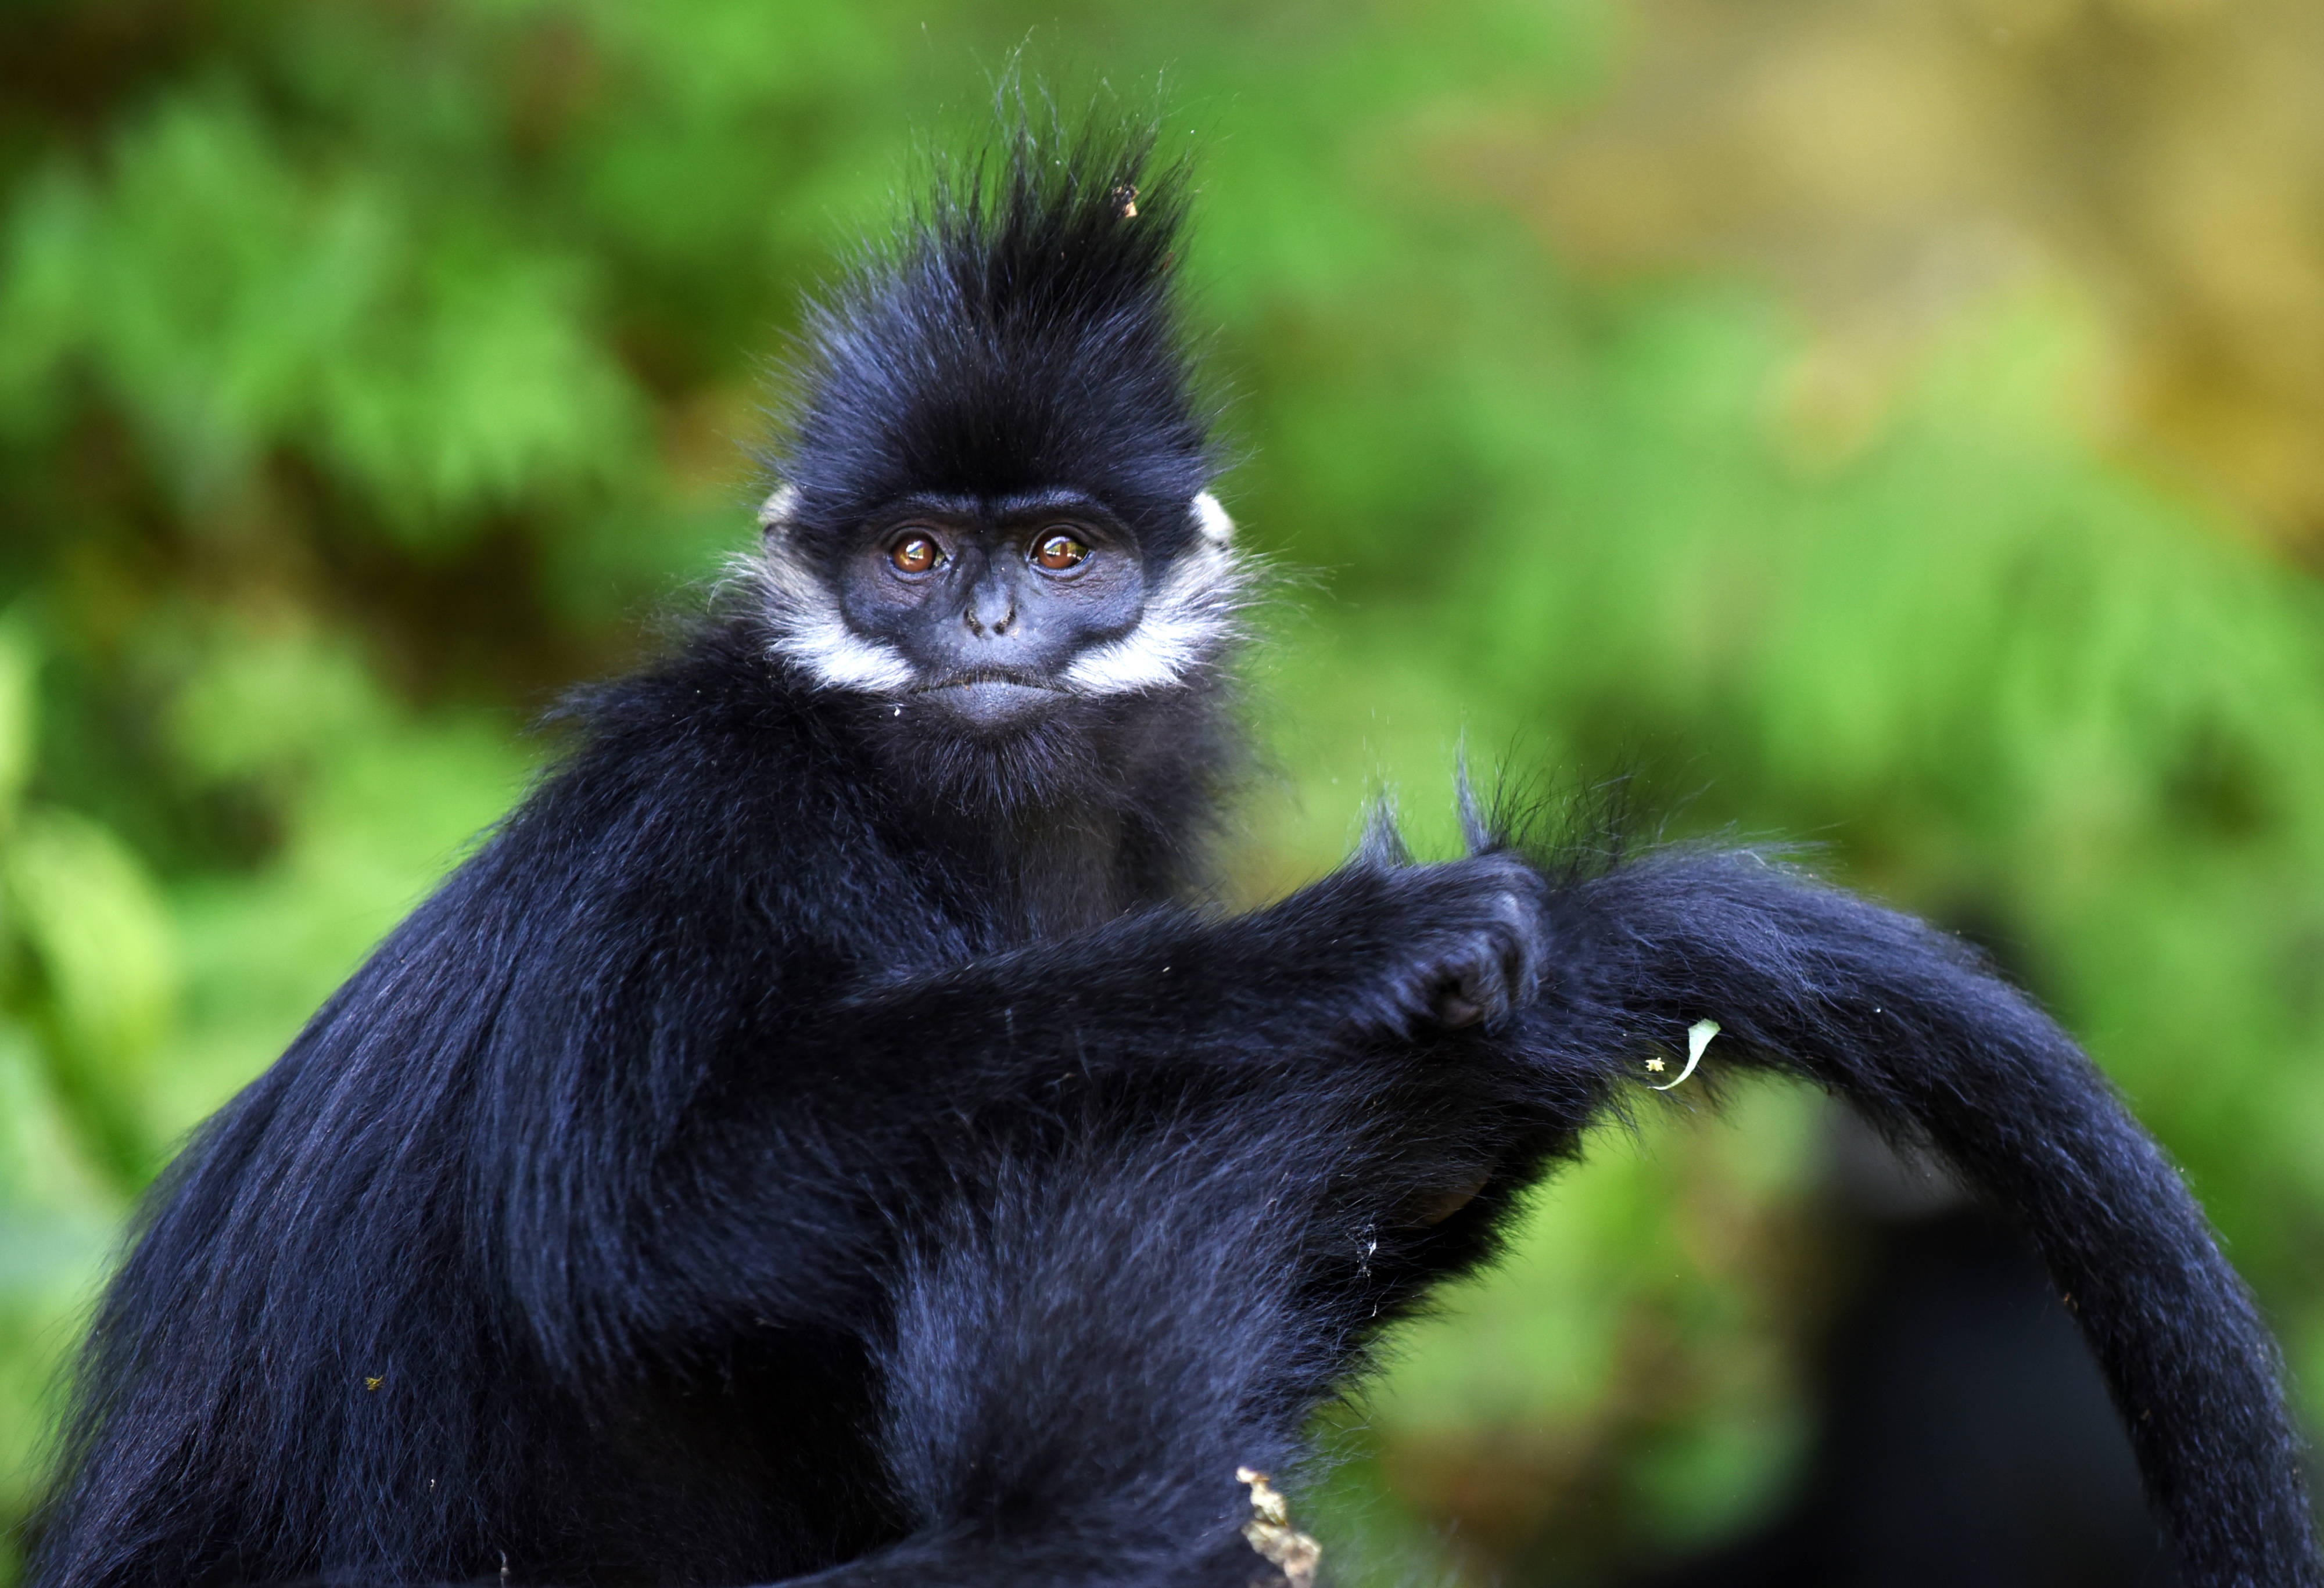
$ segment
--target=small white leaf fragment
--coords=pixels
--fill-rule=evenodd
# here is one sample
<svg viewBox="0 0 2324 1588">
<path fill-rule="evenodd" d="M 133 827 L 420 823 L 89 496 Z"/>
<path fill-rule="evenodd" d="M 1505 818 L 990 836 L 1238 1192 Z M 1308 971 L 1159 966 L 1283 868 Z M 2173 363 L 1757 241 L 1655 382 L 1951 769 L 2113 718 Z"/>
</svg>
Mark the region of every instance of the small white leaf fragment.
<svg viewBox="0 0 2324 1588">
<path fill-rule="evenodd" d="M 1250 1487 L 1253 1518 L 1240 1531 L 1254 1550 L 1279 1569 L 1290 1588 L 1312 1588 L 1322 1553 L 1316 1538 L 1291 1528 L 1286 1501 L 1271 1485 L 1269 1475 L 1245 1466 L 1236 1469 L 1236 1481 Z"/>
<path fill-rule="evenodd" d="M 1711 1042 L 1722 1029 L 1715 1020 L 1704 1019 L 1692 1023 L 1688 1032 L 1688 1056 L 1684 1066 L 1677 1077 L 1665 1084 L 1652 1086 L 1650 1089 L 1669 1090 L 1681 1084 L 1692 1075 Z M 1664 1067 L 1657 1058 L 1647 1061 L 1647 1069 L 1658 1071 Z"/>
</svg>

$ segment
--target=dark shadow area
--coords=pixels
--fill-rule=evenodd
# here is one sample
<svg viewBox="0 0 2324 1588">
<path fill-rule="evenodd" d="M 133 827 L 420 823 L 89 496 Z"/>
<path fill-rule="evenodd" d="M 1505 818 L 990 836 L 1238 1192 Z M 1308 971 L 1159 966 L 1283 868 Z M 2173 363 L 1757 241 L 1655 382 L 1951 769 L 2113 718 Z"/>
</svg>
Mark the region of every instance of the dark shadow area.
<svg viewBox="0 0 2324 1588">
<path fill-rule="evenodd" d="M 1635 1582 L 1638 1588 L 1753 1588 L 1757 1584 L 1863 1588 L 2163 1588 L 2178 1581 L 2144 1504 L 2134 1458 L 2088 1348 L 2034 1254 L 2015 1229 L 1983 1212 L 1958 1204 L 1939 1211 L 1863 1221 L 1867 1259 L 1860 1289 L 1836 1317 L 1816 1371 L 1816 1440 L 1803 1493 L 1772 1525 L 1754 1536 Z"/>
</svg>

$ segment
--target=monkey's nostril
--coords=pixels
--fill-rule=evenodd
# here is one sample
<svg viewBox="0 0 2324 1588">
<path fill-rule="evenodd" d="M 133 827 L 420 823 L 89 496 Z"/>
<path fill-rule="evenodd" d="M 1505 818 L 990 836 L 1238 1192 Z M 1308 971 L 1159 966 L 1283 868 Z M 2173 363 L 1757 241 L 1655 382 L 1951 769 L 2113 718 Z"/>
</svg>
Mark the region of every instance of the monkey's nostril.
<svg viewBox="0 0 2324 1588">
<path fill-rule="evenodd" d="M 962 610 L 962 620 L 969 633 L 979 638 L 1001 637 L 1008 634 L 1018 620 L 1019 610 L 1008 592 L 986 590 L 970 594 Z"/>
</svg>

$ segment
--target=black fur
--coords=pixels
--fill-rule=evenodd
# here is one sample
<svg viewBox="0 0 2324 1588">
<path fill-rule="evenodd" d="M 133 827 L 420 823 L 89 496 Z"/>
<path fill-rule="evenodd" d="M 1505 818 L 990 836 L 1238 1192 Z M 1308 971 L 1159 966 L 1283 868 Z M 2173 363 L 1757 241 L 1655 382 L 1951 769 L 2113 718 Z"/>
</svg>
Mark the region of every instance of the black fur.
<svg viewBox="0 0 2324 1588">
<path fill-rule="evenodd" d="M 1296 1468 L 1305 1424 L 1432 1283 L 1487 1260 L 1512 1204 L 1606 1111 L 1644 1053 L 1706 1015 L 1726 1027 L 1709 1060 L 1795 1070 L 1934 1144 L 2033 1232 L 2105 1364 L 2191 1585 L 2320 1582 L 2272 1345 L 2175 1174 L 2064 1035 L 1949 939 L 1745 854 L 1666 853 L 1601 867 L 1504 847 L 1478 818 L 1479 855 L 1414 866 L 1385 827 L 1342 871 L 1261 912 L 1231 917 L 1202 907 L 1204 837 L 1237 753 L 1218 656 L 1148 694 L 1074 698 L 1024 732 L 931 742 L 922 719 L 779 664 L 747 581 L 667 663 L 583 701 L 574 754 L 332 999 L 279 1062 L 208 1125 L 147 1202 L 138 1239 L 96 1323 L 33 1575 L 46 1588 L 475 1577 L 547 1583 L 1248 1583 L 1265 1570 L 1235 1529 L 1249 1514 L 1235 1467 Z M 1157 568 L 1189 552 L 1187 503 L 1213 466 L 1167 310 L 1176 179 L 1146 175 L 1140 145 L 1026 136 L 1001 167 L 953 183 L 909 243 L 822 318 L 799 419 L 779 459 L 798 536 L 834 541 L 899 491 L 1078 487 L 1115 510 Z"/>
</svg>

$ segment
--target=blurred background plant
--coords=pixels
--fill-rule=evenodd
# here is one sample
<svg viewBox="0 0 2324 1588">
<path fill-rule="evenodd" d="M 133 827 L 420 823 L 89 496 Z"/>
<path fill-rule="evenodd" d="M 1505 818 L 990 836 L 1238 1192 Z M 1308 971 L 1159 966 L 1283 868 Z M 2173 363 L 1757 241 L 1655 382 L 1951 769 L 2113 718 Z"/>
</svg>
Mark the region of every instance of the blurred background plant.
<svg viewBox="0 0 2324 1588">
<path fill-rule="evenodd" d="M 1035 69 L 1166 109 L 1203 161 L 1193 300 L 1244 458 L 1225 491 L 1253 544 L 1314 579 L 1280 607 L 1257 680 L 1272 763 L 1237 870 L 1261 895 L 1331 864 L 1365 794 L 1387 781 L 1440 847 L 1455 745 L 1577 785 L 1644 766 L 1680 831 L 1812 839 L 1831 872 L 1975 934 L 2070 1023 L 2180 1158 L 2324 1404 L 2324 16 L 2299 0 L 1757 0 L 954 5 L 939 19 L 888 0 L 19 0 L 0 41 L 0 1522 L 28 1504 L 48 1391 L 130 1199 L 182 1134 L 267 1061 L 360 954 L 515 796 L 545 752 L 523 729 L 558 688 L 636 655 L 650 612 L 746 540 L 760 404 L 798 299 L 914 183 L 913 142 L 972 135 L 992 82 L 1028 38 Z M 1607 1582 L 1760 1525 L 1801 1482 L 1812 1442 L 1809 1364 L 1849 1281 L 1816 1100 L 1766 1088 L 1714 1116 L 1682 1094 L 1543 1198 L 1507 1271 L 1408 1336 L 1387 1386 L 1349 1417 L 1325 1525 L 1522 1582 Z"/>
</svg>

